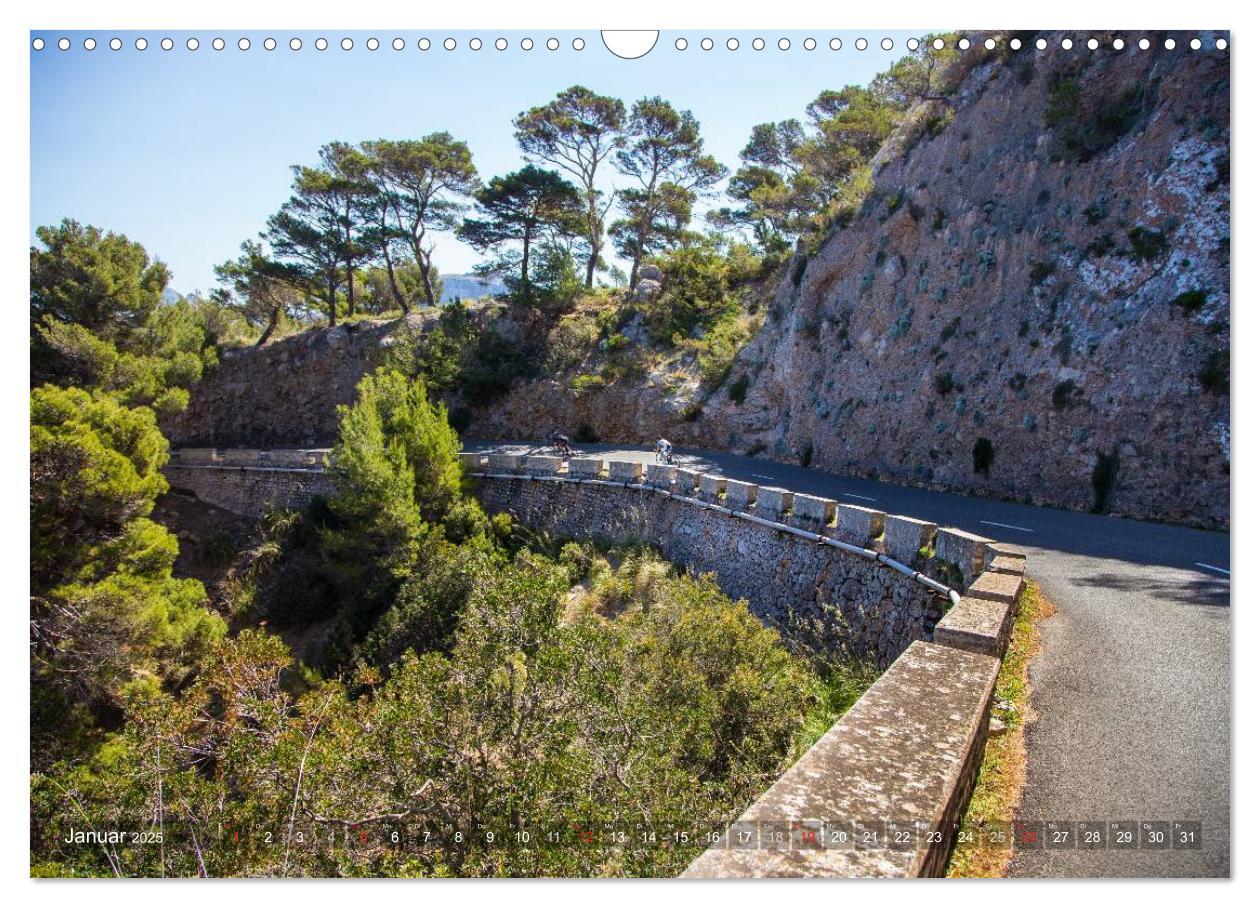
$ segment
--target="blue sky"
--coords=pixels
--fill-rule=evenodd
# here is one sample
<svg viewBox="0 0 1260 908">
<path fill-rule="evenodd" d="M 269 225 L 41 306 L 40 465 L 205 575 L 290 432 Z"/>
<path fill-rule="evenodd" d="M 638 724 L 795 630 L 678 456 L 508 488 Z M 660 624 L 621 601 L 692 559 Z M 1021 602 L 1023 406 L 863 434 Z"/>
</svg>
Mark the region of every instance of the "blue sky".
<svg viewBox="0 0 1260 908">
<path fill-rule="evenodd" d="M 576 82 L 626 101 L 657 93 L 698 116 L 709 151 L 732 169 L 754 123 L 800 116 L 820 90 L 866 81 L 904 52 L 909 33 L 877 33 L 895 40 L 892 51 L 880 50 L 872 33 L 866 51 L 853 47 L 861 32 L 721 32 L 712 51 L 700 49 L 700 32 L 662 32 L 654 51 L 635 61 L 621 60 L 605 49 L 598 32 L 57 32 L 32 32 L 46 42 L 43 50 L 31 52 L 31 229 L 69 217 L 126 234 L 173 269 L 173 288 L 182 293 L 213 286 L 212 266 L 235 255 L 242 240 L 254 236 L 287 196 L 291 163 L 313 163 L 319 146 L 332 140 L 416 137 L 442 129 L 469 143 L 483 180 L 522 166 L 510 127 L 512 117 Z M 451 237 L 442 238 L 435 258 L 446 273 L 467 272 L 478 256 Z M 733 52 L 721 43 L 733 33 L 741 40 Z M 395 36 L 405 38 L 407 48 L 396 52 L 389 44 Z M 552 34 L 562 43 L 554 53 L 543 45 Z M 344 52 L 337 43 L 347 34 L 356 46 Z M 447 36 L 459 41 L 455 52 L 441 48 Z M 215 52 L 210 41 L 220 35 L 228 47 Z M 510 41 L 505 52 L 492 47 L 500 35 Z M 474 35 L 484 42 L 476 53 L 466 47 Z M 246 53 L 236 49 L 242 35 L 253 43 Z M 267 36 L 280 42 L 273 52 L 262 49 Z M 328 37 L 328 50 L 315 50 L 315 38 Z M 67 52 L 55 47 L 63 35 L 73 43 Z M 115 35 L 124 41 L 118 52 L 106 46 Z M 158 43 L 169 35 L 175 48 L 163 52 Z M 196 52 L 184 47 L 190 35 L 201 42 Z M 427 52 L 416 48 L 422 35 L 433 43 Z M 288 49 L 293 35 L 303 40 L 301 51 Z M 382 43 L 375 52 L 364 46 L 373 35 Z M 809 35 L 819 43 L 812 52 L 801 45 Z M 764 51 L 750 47 L 758 35 L 767 41 Z M 149 41 L 144 52 L 133 47 L 141 34 Z M 685 52 L 674 49 L 680 35 L 690 43 Z M 519 48 L 524 36 L 535 41 L 531 51 Z M 586 41 L 582 51 L 570 48 L 575 36 Z M 82 47 L 89 35 L 98 43 L 92 52 Z M 784 36 L 792 42 L 787 52 L 775 45 Z M 833 36 L 844 42 L 837 52 L 828 47 Z"/>
</svg>

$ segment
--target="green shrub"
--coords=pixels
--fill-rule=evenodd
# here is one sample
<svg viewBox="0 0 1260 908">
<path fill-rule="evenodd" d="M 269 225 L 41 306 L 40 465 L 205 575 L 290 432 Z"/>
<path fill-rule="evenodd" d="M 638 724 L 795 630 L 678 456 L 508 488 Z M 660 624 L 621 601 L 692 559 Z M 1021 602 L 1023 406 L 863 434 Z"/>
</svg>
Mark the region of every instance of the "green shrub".
<svg viewBox="0 0 1260 908">
<path fill-rule="evenodd" d="M 1172 302 L 1181 309 L 1184 315 L 1188 317 L 1202 308 L 1207 301 L 1207 294 L 1205 290 L 1197 289 L 1183 292 L 1176 296 Z"/>
<path fill-rule="evenodd" d="M 1218 395 L 1228 394 L 1230 385 L 1230 356 L 1229 349 L 1212 352 L 1198 371 L 1198 378 L 1203 388 L 1212 394 Z"/>
<path fill-rule="evenodd" d="M 744 403 L 750 382 L 748 374 L 744 374 L 731 383 L 728 390 L 729 398 L 737 405 L 741 405 Z"/>
<path fill-rule="evenodd" d="M 1068 379 L 1058 382 L 1054 387 L 1052 393 L 1052 406 L 1057 411 L 1061 411 L 1067 407 L 1071 401 L 1072 396 L 1076 389 L 1074 381 Z"/>
<path fill-rule="evenodd" d="M 988 477 L 994 461 L 995 451 L 992 441 L 984 437 L 978 437 L 973 445 L 973 472 Z"/>
<path fill-rule="evenodd" d="M 1091 481 L 1094 493 L 1093 512 L 1098 513 L 1104 513 L 1108 510 L 1118 477 L 1120 463 L 1119 452 L 1113 449 L 1111 453 L 1098 452 L 1091 477 Z"/>
<path fill-rule="evenodd" d="M 1143 261 L 1151 261 L 1163 255 L 1167 250 L 1169 245 L 1167 237 L 1162 231 L 1149 229 L 1141 226 L 1135 226 L 1128 233 L 1132 255 Z"/>
<path fill-rule="evenodd" d="M 1056 266 L 1054 262 L 1036 262 L 1031 266 L 1029 275 L 1032 286 L 1040 286 L 1055 270 Z"/>
</svg>

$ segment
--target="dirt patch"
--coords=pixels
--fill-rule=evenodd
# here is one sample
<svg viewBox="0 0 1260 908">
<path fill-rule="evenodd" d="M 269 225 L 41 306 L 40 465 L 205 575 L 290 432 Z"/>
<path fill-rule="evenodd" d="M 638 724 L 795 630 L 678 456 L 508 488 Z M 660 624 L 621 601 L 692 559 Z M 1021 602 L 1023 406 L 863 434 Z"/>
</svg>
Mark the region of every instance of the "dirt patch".
<svg viewBox="0 0 1260 908">
<path fill-rule="evenodd" d="M 1035 583 L 1028 582 L 1019 602 L 1011 639 L 998 676 L 993 717 L 1003 727 L 992 726 L 983 757 L 976 786 L 962 821 L 962 830 L 974 837 L 959 840 L 951 855 L 947 876 L 966 878 L 1003 877 L 1013 854 L 1012 839 L 1009 828 L 1021 799 L 1026 779 L 1026 724 L 1034 718 L 1031 708 L 1031 687 L 1028 676 L 1029 664 L 1040 649 L 1040 622 L 1054 614 L 1055 609 Z M 1006 845 L 998 847 L 986 840 L 985 832 L 1004 827 Z"/>
</svg>

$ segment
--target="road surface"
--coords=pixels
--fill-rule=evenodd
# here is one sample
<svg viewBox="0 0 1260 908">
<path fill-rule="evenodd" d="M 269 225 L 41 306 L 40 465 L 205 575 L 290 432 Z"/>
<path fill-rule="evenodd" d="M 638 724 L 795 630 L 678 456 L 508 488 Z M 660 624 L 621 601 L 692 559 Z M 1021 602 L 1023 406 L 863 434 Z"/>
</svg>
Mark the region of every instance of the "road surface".
<svg viewBox="0 0 1260 908">
<path fill-rule="evenodd" d="M 1018 818 L 1037 821 L 1188 821 L 1202 824 L 1199 850 L 1042 850 L 1017 852 L 1009 871 L 1012 876 L 1064 877 L 1226 876 L 1230 875 L 1230 550 L 1228 534 L 942 493 L 843 476 L 730 454 L 690 450 L 676 452 L 678 465 L 928 520 L 1027 548 L 1027 575 L 1039 584 L 1058 612 L 1042 624 L 1042 651 L 1031 665 L 1033 721 L 1028 725 L 1028 778 Z M 612 458 L 651 461 L 651 450 L 602 445 L 577 445 L 578 450 Z M 522 444 L 468 444 L 470 450 L 544 454 L 542 447 Z"/>
</svg>

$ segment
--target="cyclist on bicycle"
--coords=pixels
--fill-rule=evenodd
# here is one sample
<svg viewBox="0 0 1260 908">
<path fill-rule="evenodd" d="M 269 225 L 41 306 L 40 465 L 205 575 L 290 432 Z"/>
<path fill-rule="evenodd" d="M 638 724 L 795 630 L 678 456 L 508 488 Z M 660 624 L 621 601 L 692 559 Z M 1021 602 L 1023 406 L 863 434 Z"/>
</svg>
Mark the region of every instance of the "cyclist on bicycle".
<svg viewBox="0 0 1260 908">
<path fill-rule="evenodd" d="M 656 459 L 658 463 L 672 463 L 672 456 L 673 446 L 666 438 L 660 438 L 655 445 Z"/>
<path fill-rule="evenodd" d="M 568 437 L 563 434 L 557 429 L 551 434 L 550 439 L 553 445 L 561 455 L 566 457 L 571 456 L 573 452 Z"/>
</svg>

